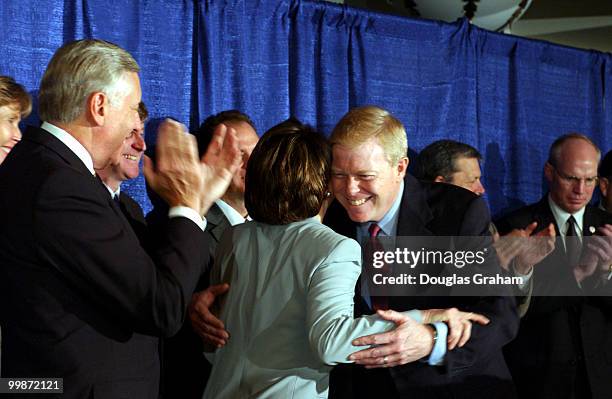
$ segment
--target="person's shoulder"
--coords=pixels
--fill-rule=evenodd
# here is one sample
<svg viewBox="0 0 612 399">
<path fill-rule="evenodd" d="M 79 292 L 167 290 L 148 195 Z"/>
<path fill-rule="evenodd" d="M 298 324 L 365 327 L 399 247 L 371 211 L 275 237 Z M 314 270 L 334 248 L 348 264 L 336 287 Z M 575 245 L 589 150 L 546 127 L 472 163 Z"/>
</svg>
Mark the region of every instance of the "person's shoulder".
<svg viewBox="0 0 612 399">
<path fill-rule="evenodd" d="M 590 205 L 587 205 L 586 209 L 585 211 L 590 213 L 591 217 L 597 221 L 599 225 L 608 224 L 612 224 L 612 213 L 603 210 L 598 207 Z"/>
<path fill-rule="evenodd" d="M 435 220 L 443 220 L 447 223 L 460 225 L 464 220 L 467 214 L 471 217 L 480 217 L 484 219 L 490 219 L 487 205 L 481 196 L 461 187 L 445 183 L 419 181 L 420 186 L 423 191 L 425 200 Z"/>
<path fill-rule="evenodd" d="M 418 181 L 426 194 L 427 199 L 430 204 L 434 204 L 443 203 L 447 206 L 458 208 L 465 208 L 474 201 L 482 198 L 469 190 L 452 184 L 437 182 L 432 182 Z"/>
<path fill-rule="evenodd" d="M 541 205 L 540 201 L 532 204 L 525 205 L 513 210 L 508 212 L 502 216 L 499 220 L 512 220 L 521 219 L 525 217 L 533 218 L 535 216 L 542 213 Z"/>
<path fill-rule="evenodd" d="M 284 225 L 268 225 L 261 223 L 255 223 L 251 222 L 235 227 L 236 234 L 251 234 L 256 232 L 253 230 L 260 229 L 267 236 L 279 240 L 280 245 L 291 245 L 286 243 L 295 243 L 295 250 L 305 249 L 305 256 L 309 253 L 315 255 L 335 253 L 356 253 L 360 254 L 360 245 L 354 240 L 336 232 L 313 217 L 308 219 Z"/>
<path fill-rule="evenodd" d="M 516 228 L 523 228 L 534 221 L 539 220 L 543 217 L 550 211 L 543 207 L 548 207 L 541 201 L 519 207 L 504 214 L 497 218 L 494 222 L 497 228 L 501 234 L 505 234 Z M 540 228 L 544 228 L 546 226 L 537 226 Z"/>
</svg>

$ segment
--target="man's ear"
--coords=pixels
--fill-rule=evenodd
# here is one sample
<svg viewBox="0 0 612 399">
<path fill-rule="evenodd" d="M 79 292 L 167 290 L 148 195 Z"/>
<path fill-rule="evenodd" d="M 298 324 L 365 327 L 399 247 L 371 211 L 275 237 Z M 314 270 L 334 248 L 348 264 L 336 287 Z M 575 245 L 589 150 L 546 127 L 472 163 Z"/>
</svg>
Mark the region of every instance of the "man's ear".
<svg viewBox="0 0 612 399">
<path fill-rule="evenodd" d="M 105 122 L 105 118 L 107 115 L 110 104 L 108 96 L 102 92 L 94 92 L 88 97 L 86 110 L 87 109 L 89 118 L 98 126 L 103 126 Z"/>
<path fill-rule="evenodd" d="M 443 183 L 446 182 L 446 181 L 443 176 L 439 176 L 439 175 L 435 177 L 434 182 L 439 182 Z"/>
<path fill-rule="evenodd" d="M 409 158 L 407 157 L 402 157 L 404 158 L 400 158 L 400 159 L 397 166 L 398 177 L 402 179 L 405 177 L 409 163 Z"/>
<path fill-rule="evenodd" d="M 552 182 L 553 179 L 554 169 L 553 165 L 548 162 L 547 161 L 544 167 L 544 174 L 546 179 L 549 183 Z"/>
</svg>

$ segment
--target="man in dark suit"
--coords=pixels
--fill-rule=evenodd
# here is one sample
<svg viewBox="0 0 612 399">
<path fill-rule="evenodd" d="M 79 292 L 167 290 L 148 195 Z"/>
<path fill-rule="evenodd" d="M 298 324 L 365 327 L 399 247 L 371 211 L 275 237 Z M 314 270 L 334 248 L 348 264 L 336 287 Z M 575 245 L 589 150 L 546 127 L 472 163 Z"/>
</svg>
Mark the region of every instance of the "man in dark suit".
<svg viewBox="0 0 612 399">
<path fill-rule="evenodd" d="M 612 391 L 612 326 L 609 276 L 612 260 L 612 216 L 599 209 L 588 205 L 597 182 L 597 167 L 600 157 L 599 149 L 588 137 L 578 134 L 567 134 L 559 138 L 552 144 L 544 172 L 550 191 L 538 202 L 522 208 L 502 218 L 497 224 L 502 233 L 515 228 L 522 228 L 534 219 L 541 227 L 553 222 L 558 239 L 555 250 L 533 269 L 533 295 L 529 310 L 522 320 L 517 338 L 505 348 L 505 355 L 521 398 L 568 398 L 584 399 L 609 398 Z"/>
<path fill-rule="evenodd" d="M 146 148 L 146 144 L 144 138 L 144 124 L 148 116 L 148 111 L 144 103 L 141 101 L 138 107 L 138 113 L 140 121 L 137 128 L 133 130 L 130 136 L 125 139 L 119 151 L 109 165 L 105 168 L 96 172 L 129 222 L 140 241 L 142 246 L 146 247 L 147 233 L 145 217 L 142 210 L 136 201 L 127 194 L 121 191 L 121 183 L 127 180 L 136 178 L 140 173 L 140 169 L 139 165 Z"/>
<path fill-rule="evenodd" d="M 406 134 L 401 123 L 385 110 L 370 106 L 353 109 L 338 123 L 331 136 L 333 153 L 332 172 L 332 188 L 337 202 L 329 208 L 325 222 L 339 233 L 361 240 L 369 236 L 373 225 L 378 226 L 378 236 L 487 236 L 490 217 L 485 203 L 479 196 L 456 186 L 420 182 L 405 172 L 408 164 Z M 513 397 L 513 386 L 500 348 L 514 337 L 518 322 L 515 305 L 512 297 L 453 297 L 393 296 L 386 298 L 388 308 L 399 311 L 410 309 L 449 308 L 478 312 L 488 317 L 492 322 L 486 326 L 475 325 L 471 328 L 472 336 L 465 346 L 452 349 L 439 343 L 446 343 L 444 327 L 429 330 L 429 334 L 437 334 L 438 339 L 432 346 L 432 336 L 424 340 L 417 336 L 408 341 L 401 326 L 392 332 L 357 340 L 357 344 L 378 346 L 352 355 L 358 365 L 339 366 L 332 373 L 329 397 L 370 397 L 374 396 L 423 398 L 434 397 L 463 397 L 468 398 Z M 359 295 L 356 300 L 356 315 L 372 313 L 378 299 Z M 359 365 L 377 368 L 368 370 Z"/>
<path fill-rule="evenodd" d="M 481 180 L 481 171 L 479 163 L 482 157 L 478 150 L 468 144 L 448 139 L 444 139 L 433 142 L 421 150 L 416 160 L 416 175 L 420 180 L 452 184 L 468 189 L 478 195 L 482 195 L 486 192 Z M 494 242 L 494 247 L 497 253 L 500 266 L 512 276 L 523 276 L 528 270 L 517 270 L 517 265 L 525 263 L 514 260 L 527 257 L 537 263 L 550 253 L 554 247 L 554 228 L 552 224 L 529 239 L 538 223 L 532 223 L 523 229 L 514 229 L 504 237 L 500 237 L 495 226 L 492 222 L 489 226 Z M 516 290 L 519 314 L 523 316 L 529 307 L 532 285 L 528 282 L 516 286 Z M 540 248 L 539 252 L 533 249 Z"/>
<path fill-rule="evenodd" d="M 178 334 L 164 340 L 162 368 L 163 378 L 163 398 L 201 399 L 211 370 L 210 364 L 203 355 L 202 335 L 206 334 L 196 310 L 199 301 L 206 301 L 209 291 L 204 291 L 209 285 L 208 275 L 213 263 L 217 244 L 226 228 L 245 222 L 248 217 L 244 201 L 244 180 L 248 159 L 259 139 L 254 124 L 246 114 L 236 110 L 227 110 L 208 117 L 201 125 L 196 133 L 198 147 L 200 154 L 205 153 L 219 125 L 223 124 L 235 130 L 241 155 L 241 163 L 224 195 L 213 204 L 206 215 L 207 223 L 205 234 L 208 238 L 208 248 L 209 256 L 205 268 L 205 274 L 200 280 L 192 297 L 187 319 Z M 211 289 L 219 295 L 227 290 L 227 286 L 221 285 Z"/>
<path fill-rule="evenodd" d="M 519 322 L 514 301 L 512 297 L 462 297 L 385 297 L 387 308 L 398 310 L 458 307 L 462 310 L 478 312 L 491 319 L 491 324 L 482 327 L 463 321 L 472 335 L 468 343 L 455 348 L 456 336 L 447 337 L 448 327 L 443 323 L 424 325 L 401 319 L 394 319 L 398 327 L 391 332 L 358 339 L 353 345 L 375 346 L 352 355 L 352 360 L 374 369 L 367 370 L 361 366 L 339 365 L 331 373 L 330 398 L 408 397 L 413 398 L 514 398 L 514 389 L 500 349 L 514 337 Z M 361 107 L 350 111 L 339 123 L 333 132 L 332 186 L 336 200 L 330 207 L 324 221 L 338 233 L 361 240 L 368 237 L 372 225 L 377 225 L 378 235 L 399 236 L 483 236 L 476 241 L 486 245 L 489 217 L 485 203 L 476 195 L 459 187 L 419 182 L 406 173 L 408 162 L 406 133 L 401 123 L 386 111 L 377 107 Z M 222 345 L 227 337 L 222 325 L 207 309 L 212 302 L 213 297 L 200 309 L 209 335 L 217 340 L 207 339 L 213 344 Z M 358 296 L 355 301 L 357 315 L 372 313 L 379 298 Z"/>
<path fill-rule="evenodd" d="M 174 334 L 182 323 L 186 307 L 207 258 L 202 215 L 225 190 L 238 164 L 238 152 L 233 133 L 220 128 L 215 147 L 200 164 L 195 143 L 177 122 L 167 121 L 160 126 L 156 167 L 145 161 L 145 173 L 150 184 L 171 206 L 166 241 L 153 258 L 142 248 L 134 231 L 95 173 L 109 164 L 124 141 L 140 123 L 137 111 L 141 98 L 137 63 L 126 51 L 111 43 L 99 40 L 82 40 L 64 45 L 53 56 L 42 79 L 39 95 L 39 113 L 43 122 L 41 128 L 30 128 L 0 169 L 0 208 L 9 210 L 0 226 L 0 320 L 3 327 L 3 377 L 63 377 L 64 398 L 157 398 L 159 365 L 156 339 L 141 340 L 137 334 L 157 336 Z"/>
</svg>

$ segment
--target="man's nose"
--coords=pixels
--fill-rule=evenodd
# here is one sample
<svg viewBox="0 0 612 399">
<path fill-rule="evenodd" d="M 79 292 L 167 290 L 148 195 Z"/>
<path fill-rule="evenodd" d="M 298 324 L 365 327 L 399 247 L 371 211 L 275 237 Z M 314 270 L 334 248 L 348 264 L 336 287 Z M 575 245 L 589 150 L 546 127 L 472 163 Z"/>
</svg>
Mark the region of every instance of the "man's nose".
<svg viewBox="0 0 612 399">
<path fill-rule="evenodd" d="M 346 180 L 346 186 L 347 195 L 352 196 L 356 194 L 360 191 L 359 185 L 359 181 L 356 179 L 352 177 L 348 177 Z"/>
<path fill-rule="evenodd" d="M 22 138 L 22 134 L 18 126 L 14 126 L 12 130 L 12 134 L 11 139 L 17 142 L 21 140 Z"/>
<path fill-rule="evenodd" d="M 486 191 L 480 180 L 477 180 L 473 188 L 473 192 L 478 195 L 483 195 L 485 192 Z"/>
<path fill-rule="evenodd" d="M 137 131 L 135 133 L 134 131 L 135 138 L 132 145 L 133 148 L 138 151 L 145 151 L 146 149 L 146 143 L 144 139 L 144 136 Z"/>
<path fill-rule="evenodd" d="M 582 179 L 578 180 L 574 183 L 573 188 L 574 193 L 579 194 L 583 194 L 586 190 L 586 183 L 585 179 Z"/>
</svg>

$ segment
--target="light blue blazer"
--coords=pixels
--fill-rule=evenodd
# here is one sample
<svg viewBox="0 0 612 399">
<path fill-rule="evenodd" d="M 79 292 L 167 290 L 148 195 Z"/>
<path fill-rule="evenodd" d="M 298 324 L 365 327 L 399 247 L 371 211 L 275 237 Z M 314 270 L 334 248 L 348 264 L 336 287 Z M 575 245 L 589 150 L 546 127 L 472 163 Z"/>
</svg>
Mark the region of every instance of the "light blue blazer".
<svg viewBox="0 0 612 399">
<path fill-rule="evenodd" d="M 392 329 L 394 324 L 374 316 L 353 319 L 353 299 L 356 281 L 360 274 L 361 250 L 357 242 L 334 232 L 316 219 L 312 218 L 286 225 L 273 225 L 251 222 L 228 229 L 218 246 L 211 278 L 211 284 L 225 282 L 230 284 L 230 291 L 220 302 L 220 316 L 230 334 L 227 345 L 209 356 L 214 366 L 203 398 L 327 398 L 330 365 L 347 362 L 348 355 L 362 348 L 352 346 L 351 341 L 355 338 Z M 411 310 L 410 315 L 420 322 L 420 312 Z"/>
</svg>

